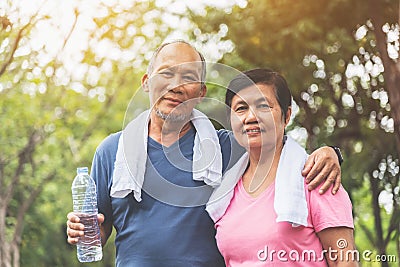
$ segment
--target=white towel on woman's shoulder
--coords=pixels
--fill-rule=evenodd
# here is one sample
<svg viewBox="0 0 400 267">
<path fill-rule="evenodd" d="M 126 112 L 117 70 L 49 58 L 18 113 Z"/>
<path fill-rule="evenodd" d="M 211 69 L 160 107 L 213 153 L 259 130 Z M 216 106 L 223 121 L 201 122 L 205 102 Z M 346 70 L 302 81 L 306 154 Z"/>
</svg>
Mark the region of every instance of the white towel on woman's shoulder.
<svg viewBox="0 0 400 267">
<path fill-rule="evenodd" d="M 308 209 L 305 195 L 304 178 L 301 174 L 303 167 L 308 156 L 305 150 L 296 142 L 292 138 L 288 137 L 283 148 L 280 158 L 275 181 L 275 189 L 274 208 L 277 215 L 276 222 L 290 222 L 294 226 L 302 225 L 307 226 Z M 206 206 L 206 210 L 215 223 L 224 215 L 233 197 L 235 187 L 237 183 L 242 176 L 248 164 L 249 158 L 246 152 L 233 167 L 224 174 L 221 185 L 215 189 Z"/>
</svg>

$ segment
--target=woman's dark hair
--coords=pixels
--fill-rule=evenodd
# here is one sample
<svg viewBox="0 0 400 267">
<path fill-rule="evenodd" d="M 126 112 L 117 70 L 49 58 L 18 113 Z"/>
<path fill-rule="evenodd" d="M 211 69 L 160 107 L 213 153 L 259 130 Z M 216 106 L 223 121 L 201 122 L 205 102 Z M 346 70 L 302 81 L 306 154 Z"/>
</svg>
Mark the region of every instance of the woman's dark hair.
<svg viewBox="0 0 400 267">
<path fill-rule="evenodd" d="M 273 87 L 275 92 L 275 95 L 282 111 L 282 115 L 285 121 L 288 109 L 291 105 L 292 96 L 290 90 L 284 77 L 278 73 L 268 69 L 253 69 L 244 72 L 238 75 L 233 79 L 230 82 L 228 86 L 225 98 L 225 104 L 231 109 L 232 100 L 235 95 L 241 90 L 253 85 L 260 84 L 269 85 Z"/>
</svg>

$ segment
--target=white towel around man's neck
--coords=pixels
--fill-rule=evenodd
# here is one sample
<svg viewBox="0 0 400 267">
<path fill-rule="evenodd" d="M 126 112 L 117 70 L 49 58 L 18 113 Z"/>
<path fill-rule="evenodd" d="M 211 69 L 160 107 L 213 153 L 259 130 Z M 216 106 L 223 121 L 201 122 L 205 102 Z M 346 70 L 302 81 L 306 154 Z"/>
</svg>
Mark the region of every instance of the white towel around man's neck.
<svg viewBox="0 0 400 267">
<path fill-rule="evenodd" d="M 300 225 L 307 226 L 308 209 L 305 195 L 304 182 L 304 178 L 301 173 L 308 155 L 304 149 L 292 139 L 288 137 L 283 148 L 280 158 L 275 181 L 275 187 L 274 208 L 277 215 L 276 222 L 290 222 L 294 227 Z M 221 185 L 215 189 L 206 206 L 206 210 L 215 223 L 224 215 L 233 197 L 235 187 L 237 183 L 242 176 L 248 164 L 249 157 L 246 152 L 233 167 L 224 174 Z"/>
<path fill-rule="evenodd" d="M 119 139 L 116 160 L 114 164 L 113 179 L 110 196 L 117 198 L 123 198 L 133 191 L 134 198 L 139 202 L 141 201 L 141 190 L 143 185 L 146 168 L 147 154 L 148 126 L 150 118 L 150 109 L 141 114 L 127 125 L 123 131 Z M 195 109 L 192 113 L 190 119 L 196 130 L 193 151 L 193 162 L 192 167 L 193 175 L 193 179 L 197 181 L 203 181 L 208 185 L 214 187 L 218 186 L 221 182 L 222 174 L 222 155 L 218 137 L 212 124 L 205 114 Z"/>
</svg>

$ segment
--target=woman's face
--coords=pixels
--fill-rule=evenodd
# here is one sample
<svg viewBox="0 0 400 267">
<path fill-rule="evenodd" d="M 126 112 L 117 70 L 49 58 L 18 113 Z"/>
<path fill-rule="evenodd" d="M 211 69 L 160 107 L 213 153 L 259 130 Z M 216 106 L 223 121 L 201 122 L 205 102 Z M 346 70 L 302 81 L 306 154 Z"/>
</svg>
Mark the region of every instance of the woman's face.
<svg viewBox="0 0 400 267">
<path fill-rule="evenodd" d="M 284 130 L 290 118 L 291 111 L 290 106 L 285 121 L 282 115 L 281 108 L 276 98 L 273 86 L 262 84 L 257 84 L 241 90 L 232 98 L 231 113 L 231 123 L 233 132 L 236 139 L 241 146 L 245 147 L 247 151 L 254 149 L 275 149 L 276 144 L 282 144 L 284 134 Z"/>
</svg>

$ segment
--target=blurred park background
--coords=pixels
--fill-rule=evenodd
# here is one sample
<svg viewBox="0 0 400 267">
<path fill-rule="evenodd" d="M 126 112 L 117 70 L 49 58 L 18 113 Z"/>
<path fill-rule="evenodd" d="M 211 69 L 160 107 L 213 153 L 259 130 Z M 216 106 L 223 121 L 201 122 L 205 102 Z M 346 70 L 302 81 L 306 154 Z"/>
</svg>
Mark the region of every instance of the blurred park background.
<svg viewBox="0 0 400 267">
<path fill-rule="evenodd" d="M 287 78 L 298 108 L 289 133 L 303 144 L 309 152 L 325 144 L 340 146 L 345 158 L 342 168 L 342 182 L 353 200 L 356 242 L 362 266 L 400 266 L 400 184 L 399 180 L 400 120 L 399 0 L 238 0 L 234 1 L 110 0 L 95 1 L 61 0 L 0 0 L 0 267 L 37 266 L 114 266 L 114 241 L 109 239 L 102 262 L 91 264 L 79 264 L 76 258 L 76 248 L 66 243 L 66 214 L 72 209 L 71 184 L 77 167 L 90 165 L 96 147 L 107 134 L 121 130 L 130 100 L 140 86 L 140 79 L 146 69 L 146 65 L 154 49 L 165 40 L 181 38 L 188 40 L 204 53 L 207 61 L 222 63 L 241 70 L 257 67 L 269 67 L 281 72 Z M 224 92 L 209 85 L 209 96 L 222 99 Z M 137 100 L 137 109 L 143 108 Z"/>
</svg>

